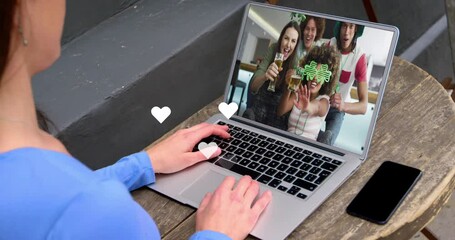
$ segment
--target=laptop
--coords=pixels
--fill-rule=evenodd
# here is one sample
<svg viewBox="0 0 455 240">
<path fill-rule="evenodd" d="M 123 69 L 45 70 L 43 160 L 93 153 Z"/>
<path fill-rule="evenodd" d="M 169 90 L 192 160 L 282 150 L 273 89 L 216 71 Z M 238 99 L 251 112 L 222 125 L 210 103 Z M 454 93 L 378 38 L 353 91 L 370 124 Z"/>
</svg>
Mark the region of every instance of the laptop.
<svg viewBox="0 0 455 240">
<path fill-rule="evenodd" d="M 229 126 L 230 139 L 215 137 L 203 140 L 207 143 L 214 142 L 222 149 L 221 155 L 174 174 L 158 175 L 156 182 L 148 187 L 183 203 L 197 208 L 204 195 L 215 190 L 227 175 L 235 176 L 238 180 L 242 175 L 250 175 L 261 184 L 261 191 L 268 189 L 273 192 L 273 199 L 260 218 L 251 235 L 263 239 L 283 239 L 302 223 L 341 185 L 351 176 L 366 159 L 385 88 L 399 34 L 398 28 L 391 26 L 307 11 L 255 3 L 251 3 L 246 6 L 234 57 L 232 61 L 230 78 L 226 82 L 224 103 L 235 102 L 239 108 L 235 115 L 227 119 L 222 113 L 213 116 L 206 122 Z M 353 23 L 363 30 L 356 39 L 356 51 L 363 51 L 363 72 L 368 88 L 368 106 L 365 114 L 345 114 L 339 133 L 334 142 L 327 144 L 282 127 L 251 117 L 251 109 L 258 105 L 257 96 L 251 92 L 252 79 L 258 67 L 258 60 L 267 61 L 264 57 L 271 46 L 278 41 L 283 27 L 291 21 L 300 22 L 311 16 L 325 19 L 325 31 L 314 45 L 336 44 L 332 39 L 341 22 Z M 358 102 L 357 90 L 358 83 L 351 86 L 345 101 Z M 296 46 L 294 51 L 299 51 L 303 58 L 303 46 Z M 325 131 L 325 122 L 322 122 L 319 135 Z M 340 65 L 346 64 L 346 60 L 341 58 Z"/>
</svg>

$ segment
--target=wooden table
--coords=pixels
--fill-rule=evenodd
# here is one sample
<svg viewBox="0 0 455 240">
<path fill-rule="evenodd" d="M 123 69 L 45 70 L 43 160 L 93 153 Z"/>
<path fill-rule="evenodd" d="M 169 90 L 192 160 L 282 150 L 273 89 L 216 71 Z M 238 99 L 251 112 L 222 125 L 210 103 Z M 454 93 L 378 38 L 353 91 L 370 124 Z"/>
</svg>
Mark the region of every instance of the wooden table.
<svg viewBox="0 0 455 240">
<path fill-rule="evenodd" d="M 432 76 L 415 66 L 399 58 L 395 58 L 376 127 L 367 161 L 361 167 L 361 168 L 287 238 L 292 239 L 376 239 L 380 238 L 395 239 L 409 239 L 435 217 L 449 198 L 455 186 L 455 105 L 443 88 Z M 388 224 L 381 226 L 353 217 L 344 212 L 348 204 L 384 160 L 391 160 L 413 166 L 423 170 L 423 176 L 401 205 Z M 176 202 L 147 188 L 142 188 L 133 192 L 133 196 L 155 220 L 164 239 L 186 239 L 194 232 L 195 218 L 195 209 Z M 221 98 L 214 101 L 171 131 L 200 123 L 216 112 Z"/>
</svg>

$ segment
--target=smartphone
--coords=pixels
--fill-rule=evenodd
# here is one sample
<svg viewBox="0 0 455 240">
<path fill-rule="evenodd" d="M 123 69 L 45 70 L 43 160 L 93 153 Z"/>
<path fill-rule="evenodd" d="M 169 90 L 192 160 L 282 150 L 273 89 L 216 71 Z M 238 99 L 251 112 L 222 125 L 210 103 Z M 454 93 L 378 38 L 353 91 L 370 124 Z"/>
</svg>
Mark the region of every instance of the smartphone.
<svg viewBox="0 0 455 240">
<path fill-rule="evenodd" d="M 390 161 L 385 161 L 376 171 L 352 201 L 347 208 L 347 213 L 354 216 L 370 221 L 377 224 L 386 224 L 392 215 L 422 175 L 422 171 L 418 169 Z"/>
</svg>

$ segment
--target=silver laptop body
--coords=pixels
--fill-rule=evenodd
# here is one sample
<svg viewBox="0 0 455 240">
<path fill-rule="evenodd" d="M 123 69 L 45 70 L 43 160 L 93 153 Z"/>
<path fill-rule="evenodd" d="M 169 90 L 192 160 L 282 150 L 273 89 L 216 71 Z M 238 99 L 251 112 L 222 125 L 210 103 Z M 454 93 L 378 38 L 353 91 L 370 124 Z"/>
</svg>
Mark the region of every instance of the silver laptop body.
<svg viewBox="0 0 455 240">
<path fill-rule="evenodd" d="M 309 153 L 322 155 L 327 159 L 335 160 L 341 162 L 337 167 L 316 189 L 312 191 L 302 188 L 295 194 L 290 194 L 277 188 L 261 183 L 261 190 L 270 189 L 274 195 L 272 201 L 260 218 L 251 234 L 262 239 L 283 239 L 287 236 L 327 199 L 349 176 L 353 174 L 366 158 L 391 65 L 398 38 L 398 31 L 396 27 L 307 11 L 254 3 L 250 3 L 246 7 L 234 57 L 231 69 L 231 75 L 226 85 L 224 102 L 228 103 L 232 101 L 239 105 L 239 110 L 237 114 L 228 119 L 221 114 L 214 115 L 206 122 L 213 123 L 223 122 L 254 133 L 254 136 L 262 135 L 298 149 L 302 149 Z M 256 49 L 252 49 L 251 42 L 277 42 L 276 32 L 280 33 L 282 27 L 297 14 L 326 18 L 326 28 L 322 41 L 328 41 L 333 35 L 333 27 L 336 21 L 347 22 L 365 26 L 363 35 L 357 39 L 358 46 L 365 50 L 368 60 L 368 78 L 369 92 L 376 96 L 376 100 L 368 104 L 368 114 L 357 116 L 350 116 L 346 114 L 340 133 L 333 147 L 241 117 L 246 107 L 245 99 L 248 99 L 248 93 L 236 85 L 231 79 L 244 82 L 247 89 L 249 79 L 253 73 L 246 70 L 236 64 L 237 59 L 244 65 L 252 65 L 254 60 L 254 52 L 259 56 L 265 52 L 268 44 L 260 49 L 260 44 L 256 44 Z M 178 173 L 166 175 L 157 175 L 156 183 L 149 185 L 150 188 L 183 203 L 197 208 L 204 195 L 215 190 L 226 176 L 235 176 L 238 180 L 242 175 L 207 161 L 184 170 Z M 287 189 L 292 189 L 293 183 L 282 181 L 279 185 Z M 297 197 L 298 194 L 308 196 L 305 198 Z"/>
</svg>

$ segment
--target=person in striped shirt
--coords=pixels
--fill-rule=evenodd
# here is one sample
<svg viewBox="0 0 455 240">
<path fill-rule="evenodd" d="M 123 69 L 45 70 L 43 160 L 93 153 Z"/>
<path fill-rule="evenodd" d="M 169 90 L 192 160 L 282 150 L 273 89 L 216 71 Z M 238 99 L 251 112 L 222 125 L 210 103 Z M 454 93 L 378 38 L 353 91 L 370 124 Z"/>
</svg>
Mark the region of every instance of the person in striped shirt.
<svg viewBox="0 0 455 240">
<path fill-rule="evenodd" d="M 296 89 L 292 89 L 289 78 L 287 81 L 289 86 L 282 96 L 277 113 L 280 116 L 285 114 L 291 111 L 288 122 L 288 131 L 304 137 L 316 140 L 323 122 L 328 112 L 330 105 L 330 95 L 335 87 L 339 65 L 339 56 L 333 47 L 325 46 L 315 46 L 310 51 L 306 57 L 300 63 L 300 69 L 296 71 L 301 75 L 302 81 Z"/>
</svg>

